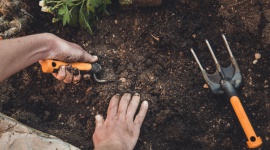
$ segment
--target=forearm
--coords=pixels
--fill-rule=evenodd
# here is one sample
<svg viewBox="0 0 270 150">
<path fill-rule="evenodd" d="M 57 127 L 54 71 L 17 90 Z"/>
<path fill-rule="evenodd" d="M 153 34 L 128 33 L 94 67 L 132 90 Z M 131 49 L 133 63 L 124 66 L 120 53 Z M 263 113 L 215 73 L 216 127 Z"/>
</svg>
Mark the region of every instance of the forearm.
<svg viewBox="0 0 270 150">
<path fill-rule="evenodd" d="M 45 58 L 48 52 L 51 34 L 45 33 L 43 34 L 39 34 L 22 37 L 21 38 L 9 39 L 0 41 L 0 58 L 1 62 L 0 67 L 0 81 L 2 81 L 11 75 L 36 62 Z"/>
</svg>

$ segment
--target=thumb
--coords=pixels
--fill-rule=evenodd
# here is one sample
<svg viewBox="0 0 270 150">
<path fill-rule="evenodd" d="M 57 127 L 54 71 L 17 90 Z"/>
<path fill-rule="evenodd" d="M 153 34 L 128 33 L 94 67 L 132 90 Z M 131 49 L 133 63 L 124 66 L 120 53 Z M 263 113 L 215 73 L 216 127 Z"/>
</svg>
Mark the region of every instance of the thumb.
<svg viewBox="0 0 270 150">
<path fill-rule="evenodd" d="M 98 57 L 94 55 L 89 54 L 88 52 L 82 49 L 82 47 L 74 43 L 71 43 L 69 42 L 70 45 L 72 50 L 69 54 L 74 55 L 72 59 L 73 59 L 72 61 L 88 62 L 96 62 L 98 59 Z"/>
<path fill-rule="evenodd" d="M 95 116 L 95 118 L 96 128 L 97 128 L 103 125 L 104 121 L 103 117 L 102 116 L 98 114 L 98 115 Z"/>
</svg>

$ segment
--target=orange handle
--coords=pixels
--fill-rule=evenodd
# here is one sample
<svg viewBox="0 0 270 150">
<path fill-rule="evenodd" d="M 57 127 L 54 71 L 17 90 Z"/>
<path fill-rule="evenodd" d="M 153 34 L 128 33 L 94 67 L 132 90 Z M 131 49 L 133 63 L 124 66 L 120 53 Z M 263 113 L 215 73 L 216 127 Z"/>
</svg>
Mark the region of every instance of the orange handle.
<svg viewBox="0 0 270 150">
<path fill-rule="evenodd" d="M 90 71 L 92 68 L 92 64 L 88 63 L 79 62 L 71 63 L 67 63 L 59 61 L 53 60 L 42 60 L 41 63 L 42 71 L 45 73 L 52 73 L 56 70 L 58 70 L 60 66 L 63 66 L 70 65 L 74 68 L 76 68 L 80 70 L 81 71 Z"/>
<path fill-rule="evenodd" d="M 262 139 L 256 135 L 256 134 L 250 122 L 242 105 L 238 97 L 236 96 L 232 96 L 230 99 L 230 101 L 241 125 L 245 133 L 248 140 L 247 139 L 247 144 L 249 148 L 257 148 L 261 146 L 262 144 Z"/>
</svg>

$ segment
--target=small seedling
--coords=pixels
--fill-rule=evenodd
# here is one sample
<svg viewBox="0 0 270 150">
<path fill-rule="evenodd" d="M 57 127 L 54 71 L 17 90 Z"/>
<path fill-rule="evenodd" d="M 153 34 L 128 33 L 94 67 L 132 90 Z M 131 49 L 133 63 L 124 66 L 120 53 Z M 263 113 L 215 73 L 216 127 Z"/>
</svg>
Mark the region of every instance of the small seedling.
<svg viewBox="0 0 270 150">
<path fill-rule="evenodd" d="M 80 25 L 82 28 L 87 29 L 90 34 L 93 34 L 92 28 L 94 24 L 94 21 L 98 19 L 98 14 L 102 13 L 107 14 L 109 13 L 106 10 L 108 4 L 111 4 L 111 0 L 42 0 L 38 3 L 42 8 L 41 7 L 41 11 L 50 13 L 54 15 L 54 17 L 51 22 L 56 22 L 62 19 L 63 25 L 69 24 L 73 26 L 75 26 Z"/>
</svg>

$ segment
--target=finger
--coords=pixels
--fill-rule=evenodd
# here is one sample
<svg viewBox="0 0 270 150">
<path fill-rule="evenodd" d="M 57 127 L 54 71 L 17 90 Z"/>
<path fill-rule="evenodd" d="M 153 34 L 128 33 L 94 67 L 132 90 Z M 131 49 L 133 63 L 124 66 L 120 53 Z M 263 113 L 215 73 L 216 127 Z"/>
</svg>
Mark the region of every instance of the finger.
<svg viewBox="0 0 270 150">
<path fill-rule="evenodd" d="M 76 60 L 74 61 L 87 62 L 95 62 L 99 59 L 97 58 L 99 57 L 91 55 L 87 52 L 81 48 L 82 47 L 74 43 L 70 43 L 72 46 L 73 47 L 77 50 L 75 56 L 74 56 Z"/>
<path fill-rule="evenodd" d="M 124 120 L 126 115 L 127 108 L 131 98 L 131 94 L 127 93 L 125 93 L 122 97 L 120 101 L 120 102 L 117 114 L 120 120 Z"/>
<path fill-rule="evenodd" d="M 98 114 L 98 115 L 95 116 L 95 118 L 96 128 L 97 128 L 103 125 L 104 121 L 103 117 L 102 116 Z"/>
<path fill-rule="evenodd" d="M 116 116 L 118 108 L 120 97 L 120 96 L 121 95 L 117 94 L 115 95 L 111 98 L 107 113 L 107 118 L 112 118 L 110 117 Z"/>
<path fill-rule="evenodd" d="M 91 77 L 91 75 L 89 74 L 84 74 L 83 77 L 85 80 L 89 80 Z"/>
<path fill-rule="evenodd" d="M 91 55 L 88 53 L 84 51 L 85 55 L 84 53 L 82 60 L 79 61 L 86 62 L 94 62 L 98 61 L 98 57 L 95 55 Z"/>
<path fill-rule="evenodd" d="M 143 103 L 141 105 L 139 112 L 136 117 L 134 121 L 134 125 L 138 128 L 136 129 L 140 129 L 140 128 L 146 115 L 148 108 L 148 102 L 147 101 L 143 101 Z"/>
<path fill-rule="evenodd" d="M 65 79 L 66 73 L 66 67 L 64 66 L 60 66 L 59 69 L 58 73 L 52 73 L 55 78 L 61 81 Z"/>
<path fill-rule="evenodd" d="M 82 47 L 77 44 L 70 42 L 69 41 L 70 44 L 78 49 L 82 49 Z"/>
<path fill-rule="evenodd" d="M 128 106 L 126 118 L 128 121 L 133 122 L 134 118 L 134 116 L 139 105 L 140 100 L 140 96 L 137 92 L 132 98 Z"/>
<path fill-rule="evenodd" d="M 81 77 L 80 71 L 76 68 L 74 68 L 73 79 L 73 83 L 76 83 L 80 81 Z"/>
<path fill-rule="evenodd" d="M 69 65 L 65 67 L 67 68 L 65 69 L 66 71 L 66 75 L 64 81 L 66 83 L 71 83 L 73 79 L 73 68 Z"/>
</svg>

